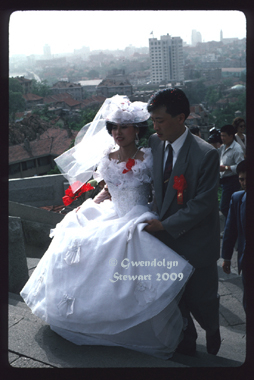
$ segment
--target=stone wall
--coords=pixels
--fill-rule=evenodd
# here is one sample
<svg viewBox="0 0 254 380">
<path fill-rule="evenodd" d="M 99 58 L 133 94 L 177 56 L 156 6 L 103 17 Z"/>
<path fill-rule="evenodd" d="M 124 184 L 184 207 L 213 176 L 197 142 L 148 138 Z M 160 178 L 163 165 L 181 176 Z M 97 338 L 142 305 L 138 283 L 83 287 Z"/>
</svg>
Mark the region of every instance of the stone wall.
<svg viewBox="0 0 254 380">
<path fill-rule="evenodd" d="M 9 262 L 9 292 L 15 293 L 19 293 L 25 284 L 28 279 L 28 270 L 26 258 L 25 247 L 22 226 L 20 217 L 9 217 L 9 256 L 8 254 Z"/>
<path fill-rule="evenodd" d="M 22 178 L 14 179 L 9 179 L 9 200 L 15 202 L 36 207 L 39 207 L 55 205 L 63 205 L 62 197 L 64 196 L 64 191 L 68 186 L 68 182 L 61 173 L 56 175 L 47 175 L 43 176 Z"/>
<path fill-rule="evenodd" d="M 9 217 L 14 217 L 19 218 L 21 223 L 22 229 L 22 238 L 24 242 L 26 256 L 29 257 L 40 258 L 47 249 L 52 239 L 49 236 L 50 230 L 55 227 L 57 223 L 59 223 L 65 215 L 30 206 L 9 201 Z"/>
</svg>

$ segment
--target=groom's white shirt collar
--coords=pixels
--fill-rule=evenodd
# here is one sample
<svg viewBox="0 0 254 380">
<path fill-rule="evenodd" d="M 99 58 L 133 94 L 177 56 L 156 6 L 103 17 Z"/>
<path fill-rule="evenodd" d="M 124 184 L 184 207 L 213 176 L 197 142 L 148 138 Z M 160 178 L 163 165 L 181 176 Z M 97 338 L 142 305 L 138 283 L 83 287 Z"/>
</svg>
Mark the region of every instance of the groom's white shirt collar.
<svg viewBox="0 0 254 380">
<path fill-rule="evenodd" d="M 185 125 L 185 132 L 177 139 L 171 144 L 173 151 L 173 167 L 176 161 L 180 150 L 184 143 L 188 133 L 188 129 Z M 166 152 L 166 149 L 168 145 L 169 144 L 171 143 L 169 141 L 165 141 L 164 151 Z M 167 154 L 164 154 L 164 167 L 166 162 L 167 156 Z"/>
</svg>

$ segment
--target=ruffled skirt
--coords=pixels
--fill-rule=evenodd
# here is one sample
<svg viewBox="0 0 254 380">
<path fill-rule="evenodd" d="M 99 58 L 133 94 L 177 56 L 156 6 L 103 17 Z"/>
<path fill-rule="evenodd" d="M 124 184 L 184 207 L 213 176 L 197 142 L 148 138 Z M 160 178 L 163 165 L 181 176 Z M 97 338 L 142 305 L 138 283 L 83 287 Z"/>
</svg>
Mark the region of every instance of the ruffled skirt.
<svg viewBox="0 0 254 380">
<path fill-rule="evenodd" d="M 109 345 L 126 347 L 164 359 L 170 358 L 182 338 L 183 321 L 178 305 L 185 284 L 194 268 L 184 259 L 153 236 L 144 230 L 145 221 L 156 217 L 147 206 L 138 205 L 122 217 L 118 217 L 111 201 L 107 200 L 100 204 L 95 204 L 90 198 L 80 208 L 67 214 L 51 233 L 53 240 L 28 281 L 22 290 L 21 295 L 34 314 L 46 322 L 60 335 L 78 345 Z"/>
</svg>

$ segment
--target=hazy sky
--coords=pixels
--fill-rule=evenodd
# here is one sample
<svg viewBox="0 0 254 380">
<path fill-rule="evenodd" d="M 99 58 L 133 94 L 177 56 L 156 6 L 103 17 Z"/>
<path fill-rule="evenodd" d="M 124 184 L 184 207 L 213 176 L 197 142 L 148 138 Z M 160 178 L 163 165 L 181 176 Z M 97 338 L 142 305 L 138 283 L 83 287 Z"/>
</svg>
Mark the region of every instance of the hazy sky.
<svg viewBox="0 0 254 380">
<path fill-rule="evenodd" d="M 84 46 L 89 46 L 90 50 L 105 49 L 115 50 L 124 48 L 130 45 L 138 47 L 148 46 L 148 40 L 151 36 L 152 30 L 155 38 L 168 33 L 172 36 L 180 36 L 186 43 L 191 43 L 191 32 L 193 28 L 201 33 L 203 42 L 220 40 L 220 30 L 222 30 L 224 38 L 236 37 L 240 39 L 246 37 L 246 22 L 245 15 L 239 11 L 16 11 L 10 16 L 9 33 L 9 47 L 10 55 L 19 54 L 29 55 L 34 54 L 43 54 L 43 45 L 50 44 L 52 54 L 67 53 L 72 53 L 74 49 L 78 49 Z"/>
</svg>

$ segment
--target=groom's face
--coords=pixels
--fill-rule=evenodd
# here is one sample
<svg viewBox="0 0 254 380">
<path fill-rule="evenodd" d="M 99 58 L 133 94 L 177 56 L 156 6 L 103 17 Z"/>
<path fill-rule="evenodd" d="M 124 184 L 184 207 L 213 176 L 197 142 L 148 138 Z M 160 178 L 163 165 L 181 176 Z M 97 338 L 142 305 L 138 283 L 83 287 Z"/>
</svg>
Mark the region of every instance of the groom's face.
<svg viewBox="0 0 254 380">
<path fill-rule="evenodd" d="M 162 106 L 154 110 L 150 115 L 154 125 L 154 129 L 158 136 L 162 141 L 168 141 L 172 143 L 179 137 L 184 133 L 185 129 L 184 120 L 185 122 L 185 117 L 184 113 L 182 113 L 174 117 L 173 117 L 168 113 L 166 111 L 166 107 Z"/>
</svg>

